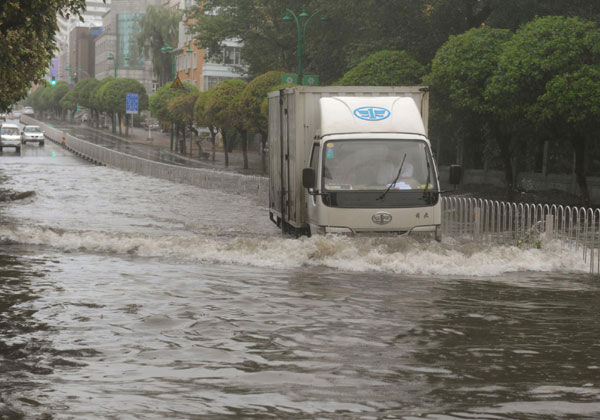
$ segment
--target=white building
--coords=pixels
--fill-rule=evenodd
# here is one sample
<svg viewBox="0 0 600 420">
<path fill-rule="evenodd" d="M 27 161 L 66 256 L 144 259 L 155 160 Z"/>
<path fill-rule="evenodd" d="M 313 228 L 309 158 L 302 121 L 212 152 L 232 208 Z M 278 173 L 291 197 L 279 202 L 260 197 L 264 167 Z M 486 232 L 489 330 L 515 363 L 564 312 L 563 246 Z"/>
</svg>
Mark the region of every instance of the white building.
<svg viewBox="0 0 600 420">
<path fill-rule="evenodd" d="M 58 67 L 56 70 L 58 74 L 56 74 L 58 80 L 69 81 L 70 75 L 66 68 L 70 64 L 65 60 L 59 57 L 68 57 L 69 51 L 69 35 L 75 27 L 102 27 L 102 17 L 110 8 L 111 4 L 111 0 L 106 0 L 106 4 L 101 0 L 86 0 L 86 10 L 82 11 L 83 22 L 76 16 L 72 16 L 65 18 L 59 15 L 57 21 L 59 29 L 56 35 L 56 39 L 58 50 L 55 55 Z"/>
</svg>

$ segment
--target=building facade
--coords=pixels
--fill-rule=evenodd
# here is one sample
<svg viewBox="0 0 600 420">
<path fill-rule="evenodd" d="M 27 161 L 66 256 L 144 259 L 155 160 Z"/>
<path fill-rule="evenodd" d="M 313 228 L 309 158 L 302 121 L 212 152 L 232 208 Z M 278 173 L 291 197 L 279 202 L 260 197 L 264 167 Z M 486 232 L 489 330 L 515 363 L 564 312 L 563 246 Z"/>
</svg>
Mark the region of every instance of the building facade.
<svg viewBox="0 0 600 420">
<path fill-rule="evenodd" d="M 71 54 L 70 40 L 70 36 L 74 28 L 80 27 L 95 28 L 102 26 L 102 17 L 110 8 L 111 0 L 104 2 L 101 0 L 86 0 L 86 10 L 82 11 L 83 22 L 76 16 L 72 16 L 65 18 L 59 15 L 57 19 L 58 29 L 55 39 L 57 44 L 58 49 L 55 56 L 57 60 L 58 65 L 57 69 L 50 72 L 49 77 L 54 76 L 59 80 L 69 82 L 71 78 L 71 71 L 66 69 L 73 67 L 68 61 Z M 61 58 L 66 55 L 66 60 Z"/>
<path fill-rule="evenodd" d="M 178 44 L 176 51 L 175 63 L 176 73 L 182 82 L 190 83 L 202 91 L 210 90 L 224 80 L 244 78 L 247 76 L 247 67 L 243 62 L 241 55 L 242 44 L 234 40 L 225 41 L 220 51 L 213 54 L 206 50 L 198 48 L 195 44 L 193 37 L 189 32 L 188 27 L 194 23 L 184 15 L 183 21 L 180 23 Z M 185 10 L 196 3 L 191 0 L 164 0 L 171 3 L 179 2 L 178 7 Z"/>
<path fill-rule="evenodd" d="M 103 17 L 103 32 L 95 41 L 95 73 L 97 80 L 109 76 L 134 79 L 143 84 L 150 95 L 155 86 L 153 74 L 151 57 L 147 56 L 137 47 L 137 35 L 140 30 L 139 21 L 145 13 L 147 7 L 162 4 L 162 0 L 112 0 L 110 9 Z"/>
</svg>

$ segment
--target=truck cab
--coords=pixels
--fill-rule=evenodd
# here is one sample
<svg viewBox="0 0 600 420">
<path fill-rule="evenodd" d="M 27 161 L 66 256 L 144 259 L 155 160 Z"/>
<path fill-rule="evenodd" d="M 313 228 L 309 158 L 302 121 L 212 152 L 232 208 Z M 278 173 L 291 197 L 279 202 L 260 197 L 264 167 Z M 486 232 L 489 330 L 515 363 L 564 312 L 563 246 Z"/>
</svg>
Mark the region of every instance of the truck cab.
<svg viewBox="0 0 600 420">
<path fill-rule="evenodd" d="M 372 88 L 380 91 L 367 92 L 363 88 L 348 91 L 353 95 L 338 96 L 325 88 L 319 98 L 288 101 L 287 113 L 282 111 L 282 124 L 274 124 L 280 139 L 273 138 L 270 149 L 280 153 L 280 158 L 273 156 L 271 162 L 280 167 L 272 167 L 271 192 L 271 205 L 271 219 L 287 232 L 310 235 L 332 233 L 355 234 L 374 233 L 399 234 L 418 232 L 431 232 L 439 241 L 441 218 L 440 192 L 437 169 L 426 132 L 427 112 L 427 90 L 417 87 L 399 88 Z M 316 106 L 317 115 L 313 115 L 308 102 Z M 308 92 L 301 87 L 298 92 Z"/>
</svg>

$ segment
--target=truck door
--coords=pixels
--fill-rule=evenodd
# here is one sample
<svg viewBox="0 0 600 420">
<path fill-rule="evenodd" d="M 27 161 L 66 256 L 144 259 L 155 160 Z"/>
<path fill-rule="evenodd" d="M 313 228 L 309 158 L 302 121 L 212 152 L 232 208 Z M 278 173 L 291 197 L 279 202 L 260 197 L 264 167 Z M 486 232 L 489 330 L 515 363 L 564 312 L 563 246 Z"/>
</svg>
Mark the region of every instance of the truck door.
<svg viewBox="0 0 600 420">
<path fill-rule="evenodd" d="M 310 192 L 321 192 L 321 162 L 320 158 L 321 156 L 319 143 L 314 143 L 311 152 L 309 160 L 310 166 L 315 172 L 317 181 L 317 186 L 315 190 Z M 318 224 L 318 209 L 317 205 L 318 201 L 318 195 L 313 194 L 309 195 L 306 201 L 307 205 L 308 220 L 309 224 L 316 225 Z"/>
</svg>

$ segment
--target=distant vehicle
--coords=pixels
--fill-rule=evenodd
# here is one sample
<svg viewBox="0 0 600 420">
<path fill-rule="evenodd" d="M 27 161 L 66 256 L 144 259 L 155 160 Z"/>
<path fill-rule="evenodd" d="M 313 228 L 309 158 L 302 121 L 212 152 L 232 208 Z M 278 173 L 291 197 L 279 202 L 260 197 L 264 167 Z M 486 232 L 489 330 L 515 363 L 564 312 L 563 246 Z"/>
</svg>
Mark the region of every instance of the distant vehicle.
<svg viewBox="0 0 600 420">
<path fill-rule="evenodd" d="M 26 125 L 21 133 L 21 140 L 22 144 L 26 144 L 28 142 L 37 142 L 40 146 L 44 146 L 44 138 L 45 140 L 44 134 L 40 127 L 35 125 Z"/>
<path fill-rule="evenodd" d="M 15 147 L 17 153 L 20 153 L 21 147 L 21 140 L 19 127 L 15 124 L 8 123 L 4 123 L 0 128 L 0 153 L 7 147 Z"/>
<path fill-rule="evenodd" d="M 26 115 L 33 115 L 34 113 L 33 107 L 27 106 L 22 109 L 22 113 Z"/>
<path fill-rule="evenodd" d="M 0 120 L 6 121 L 7 116 L 6 113 L 0 113 Z"/>
</svg>

